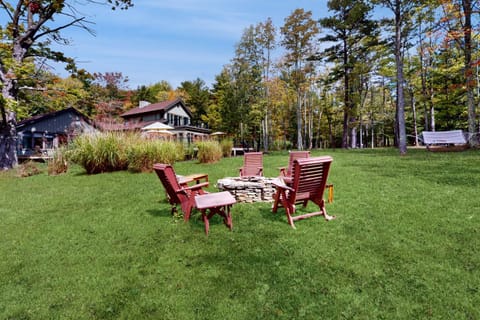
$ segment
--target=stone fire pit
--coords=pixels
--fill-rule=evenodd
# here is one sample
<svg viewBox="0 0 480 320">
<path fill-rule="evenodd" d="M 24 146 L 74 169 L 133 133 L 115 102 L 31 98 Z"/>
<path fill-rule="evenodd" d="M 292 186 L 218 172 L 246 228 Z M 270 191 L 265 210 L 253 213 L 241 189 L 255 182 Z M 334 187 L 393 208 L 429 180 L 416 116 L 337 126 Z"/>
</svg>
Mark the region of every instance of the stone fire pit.
<svg viewBox="0 0 480 320">
<path fill-rule="evenodd" d="M 217 188 L 221 191 L 229 191 L 235 198 L 239 202 L 251 203 L 256 202 L 271 202 L 275 193 L 275 188 L 271 183 L 277 178 L 270 178 L 258 176 L 253 176 L 249 177 L 229 177 L 217 180 Z"/>
</svg>

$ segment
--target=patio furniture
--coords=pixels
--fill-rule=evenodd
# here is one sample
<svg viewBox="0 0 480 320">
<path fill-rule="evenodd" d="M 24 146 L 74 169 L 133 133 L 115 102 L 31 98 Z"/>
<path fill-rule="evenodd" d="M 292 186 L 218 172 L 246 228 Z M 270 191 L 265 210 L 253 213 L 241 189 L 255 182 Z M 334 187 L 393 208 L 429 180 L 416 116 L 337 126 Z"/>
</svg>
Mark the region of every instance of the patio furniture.
<svg viewBox="0 0 480 320">
<path fill-rule="evenodd" d="M 222 216 L 225 224 L 231 231 L 233 227 L 231 213 L 231 206 L 236 203 L 235 198 L 227 191 L 222 192 L 212 193 L 207 194 L 197 195 L 195 197 L 195 204 L 197 209 L 201 211 L 203 220 L 205 225 L 205 232 L 207 236 L 209 232 L 209 219 L 216 214 Z"/>
<path fill-rule="evenodd" d="M 288 167 L 283 167 L 279 168 L 280 170 L 280 175 L 283 179 L 283 180 L 287 185 L 291 184 L 292 180 L 292 172 L 293 164 L 296 159 L 302 159 L 309 158 L 310 156 L 310 151 L 290 151 L 289 154 L 289 160 Z M 334 189 L 333 184 L 327 184 L 326 187 L 328 190 L 328 195 L 327 199 L 328 203 L 332 203 L 333 201 L 333 195 Z"/>
<path fill-rule="evenodd" d="M 440 151 L 444 152 L 451 151 L 460 151 L 468 149 L 469 145 L 462 130 L 453 130 L 449 131 L 422 131 L 423 142 L 429 151 Z"/>
<path fill-rule="evenodd" d="M 184 214 L 184 220 L 188 221 L 190 217 L 192 209 L 195 207 L 195 203 L 194 196 L 200 194 L 204 194 L 208 193 L 201 188 L 208 187 L 209 183 L 205 182 L 201 183 L 199 182 L 191 186 L 189 186 L 185 183 L 180 184 L 176 177 L 175 172 L 172 166 L 167 164 L 160 164 L 158 163 L 152 166 L 163 185 L 166 191 L 169 203 L 172 205 L 171 212 L 173 215 L 177 210 L 176 208 L 179 204 Z"/>
<path fill-rule="evenodd" d="M 310 151 L 290 151 L 289 154 L 289 159 L 288 166 L 286 167 L 281 167 L 279 168 L 280 172 L 280 176 L 284 177 L 284 181 L 288 181 L 291 180 L 293 164 L 294 160 L 299 159 L 308 158 L 310 155 Z"/>
<path fill-rule="evenodd" d="M 177 180 L 179 181 L 180 185 L 187 185 L 187 187 L 189 183 L 194 182 L 197 184 L 198 184 L 202 181 L 200 180 L 205 180 L 205 182 L 208 182 L 208 174 L 202 173 L 196 173 L 198 174 L 193 174 L 185 176 L 183 176 L 177 175 Z"/>
<path fill-rule="evenodd" d="M 244 163 L 243 167 L 239 169 L 240 175 L 241 177 L 250 176 L 263 176 L 263 153 L 261 152 L 248 152 L 244 154 Z"/>
<path fill-rule="evenodd" d="M 319 215 L 323 215 L 327 221 L 336 218 L 327 214 L 325 207 L 325 202 L 323 198 L 326 187 L 326 183 L 330 167 L 333 160 L 330 156 L 325 156 L 321 157 L 314 157 L 303 159 L 298 159 L 293 162 L 292 179 L 291 184 L 287 185 L 281 177 L 274 183 L 277 189 L 277 193 L 271 212 L 276 213 L 279 206 L 284 206 L 288 222 L 292 228 L 295 228 L 294 220 L 295 221 Z M 295 205 L 302 202 L 305 209 L 309 200 L 319 206 L 320 211 L 306 214 L 295 215 L 296 211 Z"/>
</svg>

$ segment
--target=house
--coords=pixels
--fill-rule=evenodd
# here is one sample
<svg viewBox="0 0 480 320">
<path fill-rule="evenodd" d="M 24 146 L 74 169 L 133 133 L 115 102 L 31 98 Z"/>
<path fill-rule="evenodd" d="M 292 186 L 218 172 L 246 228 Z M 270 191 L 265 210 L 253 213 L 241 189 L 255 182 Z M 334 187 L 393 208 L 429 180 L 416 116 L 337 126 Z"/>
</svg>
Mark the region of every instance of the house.
<svg viewBox="0 0 480 320">
<path fill-rule="evenodd" d="M 177 99 L 151 104 L 145 101 L 141 101 L 139 107 L 130 110 L 120 115 L 125 121 L 124 129 L 131 130 L 139 130 L 155 122 L 159 122 L 172 127 L 169 131 L 177 141 L 182 141 L 187 143 L 208 138 L 211 131 L 202 125 L 198 126 L 193 125 L 191 120 L 192 116 L 191 112 L 185 105 L 181 99 Z"/>
<path fill-rule="evenodd" d="M 80 133 L 97 131 L 94 127 L 90 119 L 74 108 L 72 107 L 66 109 L 36 116 L 20 121 L 16 126 L 18 137 L 18 153 L 19 159 L 25 158 L 29 158 L 40 155 L 45 155 L 47 150 L 55 149 L 61 145 L 65 144 Z"/>
</svg>

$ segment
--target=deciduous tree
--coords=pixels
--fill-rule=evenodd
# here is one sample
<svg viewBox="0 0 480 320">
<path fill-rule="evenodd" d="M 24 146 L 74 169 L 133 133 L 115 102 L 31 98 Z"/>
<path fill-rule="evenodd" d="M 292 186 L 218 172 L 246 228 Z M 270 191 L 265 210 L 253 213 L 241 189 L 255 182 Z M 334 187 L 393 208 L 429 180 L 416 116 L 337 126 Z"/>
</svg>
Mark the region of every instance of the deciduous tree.
<svg viewBox="0 0 480 320">
<path fill-rule="evenodd" d="M 62 37 L 61 31 L 67 28 L 76 27 L 91 31 L 86 17 L 81 15 L 78 9 L 79 3 L 73 0 L 20 0 L 14 1 L 0 0 L 0 8 L 2 15 L 7 18 L 0 30 L 1 43 L 0 52 L 0 84 L 2 92 L 2 97 L 0 105 L 0 168 L 5 169 L 11 168 L 17 163 L 16 150 L 16 131 L 15 127 L 16 119 L 14 112 L 15 104 L 24 72 L 25 62 L 33 63 L 33 57 L 43 57 L 59 61 L 70 62 L 69 66 L 73 68 L 73 60 L 66 57 L 60 52 L 51 51 L 49 44 L 53 41 L 68 44 L 68 40 Z M 112 8 L 126 9 L 133 5 L 131 0 L 108 0 L 103 3 L 112 5 Z M 96 4 L 101 3 L 93 0 L 86 0 L 85 3 Z"/>
<path fill-rule="evenodd" d="M 474 91 L 476 87 L 474 72 L 474 68 L 475 64 L 472 58 L 474 44 L 472 36 L 473 36 L 474 25 L 472 21 L 474 11 L 478 12 L 479 3 L 475 0 L 440 0 L 444 13 L 443 22 L 447 30 L 447 40 L 453 41 L 457 42 L 458 46 L 462 50 L 464 58 L 464 77 L 466 93 L 466 100 L 468 116 L 468 131 L 471 137 L 470 144 L 475 147 L 478 143 L 478 126 L 476 122 L 476 110 L 474 98 Z"/>
<path fill-rule="evenodd" d="M 262 122 L 263 136 L 263 143 L 264 151 L 267 152 L 269 148 L 269 144 L 271 128 L 270 124 L 271 106 L 269 88 L 268 83 L 270 79 L 270 74 L 272 63 L 272 59 L 271 55 L 273 50 L 276 46 L 276 37 L 275 39 L 276 30 L 270 17 L 265 22 L 257 24 L 256 28 L 257 42 L 259 44 L 260 48 L 263 72 L 263 81 L 262 83 L 264 91 L 265 101 L 264 103 L 265 109 L 263 113 L 264 118 Z"/>
<path fill-rule="evenodd" d="M 285 19 L 285 23 L 281 28 L 281 32 L 283 36 L 281 43 L 287 51 L 286 55 L 285 62 L 293 67 L 291 74 L 291 82 L 295 89 L 297 94 L 296 120 L 297 122 L 297 148 L 301 151 L 304 147 L 302 132 L 303 125 L 302 120 L 302 93 L 307 79 L 306 74 L 311 68 L 311 64 L 308 63 L 307 58 L 313 55 L 315 50 L 315 41 L 319 31 L 318 22 L 312 18 L 312 12 L 301 9 L 296 9 Z"/>
</svg>

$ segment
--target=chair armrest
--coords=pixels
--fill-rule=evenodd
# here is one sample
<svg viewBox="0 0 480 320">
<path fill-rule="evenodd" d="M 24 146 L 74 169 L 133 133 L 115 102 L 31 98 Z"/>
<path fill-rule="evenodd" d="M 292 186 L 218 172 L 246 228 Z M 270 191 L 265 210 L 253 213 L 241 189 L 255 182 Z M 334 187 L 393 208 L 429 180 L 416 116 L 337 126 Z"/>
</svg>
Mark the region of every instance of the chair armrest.
<svg viewBox="0 0 480 320">
<path fill-rule="evenodd" d="M 206 183 L 207 181 L 208 183 L 208 174 L 200 173 L 202 174 L 194 174 L 186 176 L 177 176 L 177 179 L 180 185 L 184 186 L 188 186 L 189 183 L 194 182 L 198 184 L 199 182 L 200 184 L 200 180 L 204 179 Z"/>
<path fill-rule="evenodd" d="M 181 176 L 177 176 L 177 180 L 180 185 L 185 185 L 189 183 L 195 181 L 189 177 Z"/>
<path fill-rule="evenodd" d="M 280 167 L 278 168 L 280 172 L 281 177 L 282 176 L 286 176 L 286 169 L 288 168 L 284 167 Z"/>
<path fill-rule="evenodd" d="M 184 187 L 185 190 L 197 191 L 195 190 L 202 189 L 203 187 L 207 187 L 209 186 L 209 182 L 202 182 L 204 183 L 193 184 L 195 185 Z"/>
<path fill-rule="evenodd" d="M 277 177 L 279 178 L 275 178 L 272 182 L 272 184 L 278 188 L 285 189 L 285 190 L 294 191 L 294 189 L 285 184 L 285 183 L 282 177 Z"/>
</svg>

